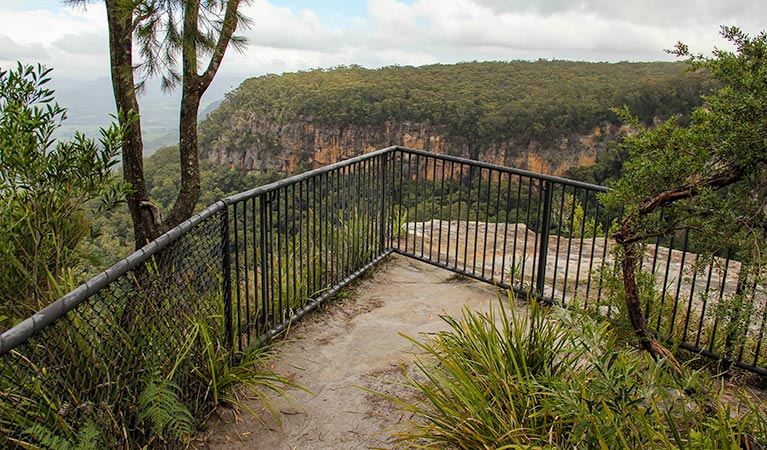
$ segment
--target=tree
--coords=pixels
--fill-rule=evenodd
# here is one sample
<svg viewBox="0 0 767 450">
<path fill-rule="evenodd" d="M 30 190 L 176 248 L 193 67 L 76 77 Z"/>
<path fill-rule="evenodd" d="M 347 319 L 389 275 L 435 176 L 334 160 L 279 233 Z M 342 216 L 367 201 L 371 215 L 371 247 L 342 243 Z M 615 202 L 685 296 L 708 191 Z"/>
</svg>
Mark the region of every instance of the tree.
<svg viewBox="0 0 767 450">
<path fill-rule="evenodd" d="M 171 89 L 180 83 L 182 90 L 179 125 L 181 173 L 180 191 L 168 217 L 163 220 L 158 209 L 151 201 L 146 185 L 143 168 L 143 146 L 139 121 L 124 134 L 122 157 L 124 178 L 133 188 L 127 199 L 133 222 L 136 249 L 190 217 L 200 195 L 200 181 L 198 152 L 197 119 L 200 100 L 216 75 L 228 47 L 244 45 L 244 39 L 234 36 L 235 29 L 247 21 L 238 12 L 241 0 L 105 0 L 109 33 L 111 76 L 117 111 L 139 113 L 137 90 L 142 87 L 143 79 L 137 83 L 136 69 L 140 78 L 161 75 L 164 88 Z M 134 68 L 134 40 L 138 45 L 141 64 Z M 209 57 L 202 73 L 197 73 L 201 65 L 200 58 Z M 68 0 L 74 4 L 81 4 L 88 0 Z M 181 71 L 176 68 L 179 54 L 181 58 Z"/>
<path fill-rule="evenodd" d="M 673 53 L 687 59 L 693 69 L 707 71 L 723 85 L 719 90 L 704 98 L 704 105 L 695 109 L 688 126 L 679 126 L 674 118 L 654 128 L 643 129 L 625 141 L 631 157 L 624 167 L 624 175 L 602 199 L 615 211 L 623 210 L 622 219 L 615 237 L 620 249 L 625 299 L 630 320 L 642 347 L 656 357 L 670 356 L 668 350 L 660 344 L 642 314 L 637 277 L 642 255 L 641 244 L 651 238 L 670 235 L 681 230 L 694 230 L 698 248 L 708 249 L 707 256 L 729 252 L 742 262 L 740 285 L 749 277 L 748 285 L 755 283 L 767 264 L 767 255 L 764 251 L 767 196 L 767 35 L 764 31 L 753 39 L 736 27 L 723 27 L 721 35 L 735 46 L 735 51 L 715 50 L 712 57 L 691 54 L 687 46 L 679 43 Z M 636 127 L 641 127 L 636 119 L 624 110 L 623 117 Z M 743 303 L 744 295 L 734 303 Z"/>
<path fill-rule="evenodd" d="M 11 317 L 19 317 L 45 306 L 56 283 L 67 269 L 74 267 L 82 258 L 76 247 L 89 232 L 94 217 L 109 210 L 123 199 L 127 190 L 126 185 L 113 181 L 113 168 L 120 149 L 122 128 L 115 124 L 101 131 L 100 145 L 78 132 L 71 141 L 54 140 L 52 136 L 65 117 L 65 110 L 53 101 L 53 91 L 45 87 L 51 69 L 20 65 L 14 70 L 0 70 L 0 235 L 0 312 Z"/>
</svg>

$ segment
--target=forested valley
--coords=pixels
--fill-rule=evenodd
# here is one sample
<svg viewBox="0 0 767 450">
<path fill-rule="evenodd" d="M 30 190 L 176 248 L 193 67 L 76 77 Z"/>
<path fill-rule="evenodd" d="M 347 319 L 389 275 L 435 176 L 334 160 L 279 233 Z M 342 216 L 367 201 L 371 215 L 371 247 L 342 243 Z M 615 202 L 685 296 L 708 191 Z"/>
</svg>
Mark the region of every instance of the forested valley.
<svg viewBox="0 0 767 450">
<path fill-rule="evenodd" d="M 504 158 L 493 158 L 493 152 L 511 152 L 515 149 L 498 145 L 509 141 L 531 153 L 548 152 L 549 158 L 567 158 L 570 147 L 561 143 L 573 136 L 585 136 L 597 129 L 613 129 L 615 133 L 601 136 L 593 150 L 597 156 L 591 165 L 570 167 L 563 175 L 592 183 L 607 184 L 617 177 L 626 154 L 618 142 L 628 132 L 611 109 L 626 106 L 647 125 L 678 115 L 685 124 L 693 107 L 700 105 L 702 96 L 717 87 L 705 73 L 688 71 L 685 63 L 595 63 L 541 60 L 536 62 L 477 62 L 417 67 L 389 67 L 373 70 L 355 66 L 264 76 L 249 79 L 227 95 L 225 101 L 200 124 L 200 141 L 202 192 L 198 210 L 228 195 L 365 151 L 371 148 L 347 148 L 322 161 L 311 147 L 327 133 L 341 134 L 354 127 L 370 134 L 364 141 L 377 148 L 389 145 L 417 145 L 386 133 L 401 124 L 417 124 L 443 145 L 429 150 L 502 162 Z M 133 240 L 129 213 L 124 206 L 97 220 L 91 237 L 81 246 L 87 262 L 80 270 L 82 276 L 92 275 L 131 251 Z M 178 153 L 175 147 L 164 147 L 144 161 L 149 192 L 163 214 L 167 214 L 179 186 Z M 296 150 L 280 140 L 280 133 L 297 123 L 310 124 L 309 132 L 296 144 L 310 150 Z M 249 153 L 263 159 L 257 168 L 241 166 L 241 158 Z"/>
</svg>

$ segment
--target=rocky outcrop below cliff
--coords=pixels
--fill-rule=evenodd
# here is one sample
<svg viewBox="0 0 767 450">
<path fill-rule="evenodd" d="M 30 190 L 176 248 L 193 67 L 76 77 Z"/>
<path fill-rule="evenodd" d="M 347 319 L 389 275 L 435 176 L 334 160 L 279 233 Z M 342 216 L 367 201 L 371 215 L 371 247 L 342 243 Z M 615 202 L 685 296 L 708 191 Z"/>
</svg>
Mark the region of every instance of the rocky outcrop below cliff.
<svg viewBox="0 0 767 450">
<path fill-rule="evenodd" d="M 230 120 L 228 129 L 221 133 L 201 150 L 201 159 L 254 173 L 276 171 L 289 173 L 318 167 L 382 148 L 397 145 L 443 154 L 454 155 L 546 174 L 561 175 L 571 168 L 594 164 L 598 153 L 610 142 L 619 138 L 626 130 L 604 122 L 587 134 L 573 134 L 545 144 L 536 141 L 518 142 L 511 139 L 472 148 L 465 139 L 448 135 L 442 127 L 410 122 L 386 122 L 380 125 L 348 125 L 341 127 L 319 125 L 310 118 L 301 117 L 291 122 L 281 123 L 241 116 L 238 120 Z"/>
</svg>

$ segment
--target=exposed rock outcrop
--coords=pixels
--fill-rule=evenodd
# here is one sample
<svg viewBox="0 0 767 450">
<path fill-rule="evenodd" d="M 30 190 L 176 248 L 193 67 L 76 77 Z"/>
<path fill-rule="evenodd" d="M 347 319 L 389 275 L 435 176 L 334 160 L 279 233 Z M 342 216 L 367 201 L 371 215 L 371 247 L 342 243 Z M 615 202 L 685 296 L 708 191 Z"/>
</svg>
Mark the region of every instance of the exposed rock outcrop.
<svg viewBox="0 0 767 450">
<path fill-rule="evenodd" d="M 347 125 L 342 127 L 326 126 L 315 123 L 311 117 L 300 117 L 296 120 L 284 123 L 248 116 L 244 113 L 236 119 L 230 119 L 229 127 L 200 152 L 203 159 L 252 172 L 279 171 L 295 172 L 300 169 L 315 168 L 392 145 L 397 145 L 439 153 L 460 156 L 547 174 L 562 175 L 570 168 L 593 164 L 599 151 L 622 134 L 624 130 L 605 122 L 586 135 L 571 135 L 552 144 L 542 144 L 538 142 L 517 142 L 513 139 L 491 143 L 472 152 L 465 139 L 448 135 L 442 127 L 410 122 L 386 122 L 380 125 Z"/>
</svg>

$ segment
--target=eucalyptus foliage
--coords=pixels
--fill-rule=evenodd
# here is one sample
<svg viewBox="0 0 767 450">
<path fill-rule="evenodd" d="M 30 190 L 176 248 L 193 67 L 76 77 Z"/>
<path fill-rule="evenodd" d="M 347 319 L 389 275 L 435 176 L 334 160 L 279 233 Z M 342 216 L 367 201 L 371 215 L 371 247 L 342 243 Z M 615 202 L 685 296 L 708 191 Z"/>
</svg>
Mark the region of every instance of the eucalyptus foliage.
<svg viewBox="0 0 767 450">
<path fill-rule="evenodd" d="M 708 73 L 723 86 L 713 94 L 704 97 L 704 105 L 695 109 L 688 126 L 681 126 L 673 119 L 652 128 L 645 128 L 625 109 L 622 116 L 640 131 L 625 141 L 631 158 L 624 167 L 624 175 L 603 198 L 606 205 L 622 214 L 620 228 L 615 237 L 620 246 L 627 308 L 633 326 L 643 346 L 654 355 L 667 355 L 647 326 L 641 310 L 636 280 L 641 254 L 640 244 L 652 238 L 687 231 L 692 231 L 700 262 L 710 261 L 716 255 L 729 254 L 742 263 L 739 274 L 738 291 L 729 301 L 733 306 L 729 319 L 733 329 L 748 331 L 738 324 L 740 312 L 763 280 L 767 254 L 763 251 L 767 237 L 765 233 L 767 192 L 767 36 L 764 32 L 753 38 L 735 27 L 723 27 L 721 35 L 733 45 L 735 51 L 715 50 L 712 57 L 691 53 L 686 45 L 679 43 L 673 53 L 687 58 L 692 69 Z M 742 332 L 738 339 L 746 339 Z"/>
<path fill-rule="evenodd" d="M 52 69 L 19 64 L 14 70 L 0 70 L 0 234 L 0 268 L 0 309 L 13 317 L 44 306 L 52 287 L 65 270 L 76 265 L 83 257 L 77 250 L 78 245 L 89 233 L 92 220 L 123 200 L 128 185 L 114 181 L 112 172 L 121 144 L 122 128 L 115 124 L 101 131 L 100 139 L 96 141 L 76 132 L 71 140 L 55 140 L 52 135 L 66 117 L 66 110 L 54 102 L 54 92 L 46 87 Z"/>
</svg>

